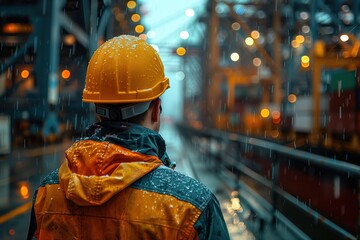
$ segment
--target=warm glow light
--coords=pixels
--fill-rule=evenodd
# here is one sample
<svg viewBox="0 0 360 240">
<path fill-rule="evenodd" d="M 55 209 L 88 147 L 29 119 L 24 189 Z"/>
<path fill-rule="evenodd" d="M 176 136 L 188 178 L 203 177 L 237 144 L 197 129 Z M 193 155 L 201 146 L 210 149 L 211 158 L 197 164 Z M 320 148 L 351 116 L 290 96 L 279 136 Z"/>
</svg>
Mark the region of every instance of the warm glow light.
<svg viewBox="0 0 360 240">
<path fill-rule="evenodd" d="M 231 26 L 234 31 L 235 31 L 239 30 L 241 26 L 240 25 L 238 22 L 234 22 L 234 24 L 233 22 Z"/>
<path fill-rule="evenodd" d="M 348 41 L 349 40 L 349 36 L 345 34 L 344 34 L 340 36 L 340 40 L 344 42 Z"/>
<path fill-rule="evenodd" d="M 180 56 L 182 56 L 186 54 L 186 49 L 184 47 L 180 47 L 176 49 L 176 53 Z"/>
<path fill-rule="evenodd" d="M 139 22 L 141 18 L 139 14 L 134 14 L 131 16 L 131 20 L 134 22 Z"/>
<path fill-rule="evenodd" d="M 269 117 L 270 113 L 269 109 L 265 108 L 261 109 L 260 116 L 261 114 L 261 117 L 265 118 Z"/>
<path fill-rule="evenodd" d="M 135 32 L 140 33 L 142 33 L 144 30 L 144 26 L 142 25 L 137 25 L 135 28 Z"/>
<path fill-rule="evenodd" d="M 275 124 L 280 124 L 281 123 L 281 119 L 280 118 L 274 119 L 273 117 L 272 122 Z"/>
<path fill-rule="evenodd" d="M 310 58 L 306 55 L 305 55 L 301 57 L 301 66 L 304 68 L 308 68 L 310 64 Z"/>
<path fill-rule="evenodd" d="M 248 46 L 252 46 L 254 43 L 254 42 L 253 38 L 249 37 L 248 36 L 245 40 L 245 42 Z"/>
<path fill-rule="evenodd" d="M 4 26 L 3 27 L 3 31 L 6 33 L 14 33 L 18 32 L 18 25 L 14 23 L 9 23 Z"/>
<path fill-rule="evenodd" d="M 70 71 L 66 69 L 62 71 L 61 74 L 61 75 L 63 79 L 67 79 L 70 78 L 71 73 L 70 72 Z"/>
<path fill-rule="evenodd" d="M 68 34 L 63 37 L 63 41 L 65 45 L 71 45 L 75 44 L 76 40 L 75 36 L 71 34 Z"/>
<path fill-rule="evenodd" d="M 254 39 L 258 39 L 260 37 L 260 33 L 256 30 L 255 30 L 251 32 L 251 37 Z"/>
<path fill-rule="evenodd" d="M 309 63 L 310 61 L 310 60 L 309 56 L 305 55 L 304 54 L 301 58 L 301 62 L 305 63 Z"/>
<path fill-rule="evenodd" d="M 127 3 L 127 7 L 130 9 L 132 9 L 136 7 L 136 2 L 134 1 L 130 1 Z"/>
<path fill-rule="evenodd" d="M 288 101 L 291 103 L 295 103 L 297 99 L 296 95 L 294 94 L 289 94 L 288 97 Z"/>
<path fill-rule="evenodd" d="M 300 44 L 304 43 L 305 39 L 303 35 L 297 35 L 295 39 L 299 44 Z"/>
<path fill-rule="evenodd" d="M 301 62 L 301 66 L 304 68 L 308 68 L 310 65 L 310 63 L 308 62 Z"/>
<path fill-rule="evenodd" d="M 147 39 L 147 35 L 143 33 L 139 35 L 139 39 L 140 38 L 146 41 Z"/>
<path fill-rule="evenodd" d="M 29 197 L 29 190 L 27 185 L 25 184 L 21 184 L 20 187 L 20 194 L 23 199 L 28 199 Z"/>
<path fill-rule="evenodd" d="M 15 33 L 28 33 L 32 32 L 32 26 L 28 24 L 14 23 L 8 23 L 4 25 L 3 25 L 2 29 L 4 33 L 12 34 Z"/>
<path fill-rule="evenodd" d="M 262 62 L 260 58 L 257 57 L 253 59 L 253 65 L 257 67 L 261 66 Z"/>
<path fill-rule="evenodd" d="M 279 111 L 276 110 L 271 113 L 272 118 L 272 122 L 275 124 L 279 124 L 281 121 L 280 115 L 281 116 Z"/>
<path fill-rule="evenodd" d="M 293 48 L 297 48 L 301 45 L 295 40 L 292 40 L 291 44 Z"/>
<path fill-rule="evenodd" d="M 240 55 L 237 53 L 235 52 L 230 55 L 230 59 L 235 62 L 239 60 L 240 59 Z"/>
<path fill-rule="evenodd" d="M 26 78 L 28 78 L 30 74 L 28 70 L 25 70 L 21 71 L 21 77 L 25 79 Z"/>
</svg>

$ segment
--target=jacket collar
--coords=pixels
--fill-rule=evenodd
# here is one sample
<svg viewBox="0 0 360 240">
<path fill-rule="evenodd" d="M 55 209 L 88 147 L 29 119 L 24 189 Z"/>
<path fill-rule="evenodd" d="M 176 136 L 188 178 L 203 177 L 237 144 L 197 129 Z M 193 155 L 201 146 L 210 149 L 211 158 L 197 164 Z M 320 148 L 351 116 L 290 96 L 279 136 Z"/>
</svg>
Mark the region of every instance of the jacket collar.
<svg viewBox="0 0 360 240">
<path fill-rule="evenodd" d="M 143 126 L 136 124 L 121 122 L 108 121 L 104 121 L 93 124 L 89 127 L 87 131 L 87 135 L 84 139 L 99 141 L 104 141 L 112 143 L 123 147 L 135 152 L 138 152 L 147 155 L 156 156 L 162 161 L 164 165 L 169 167 L 172 164 L 166 152 L 166 145 L 164 140 L 161 135 L 157 132 Z"/>
</svg>

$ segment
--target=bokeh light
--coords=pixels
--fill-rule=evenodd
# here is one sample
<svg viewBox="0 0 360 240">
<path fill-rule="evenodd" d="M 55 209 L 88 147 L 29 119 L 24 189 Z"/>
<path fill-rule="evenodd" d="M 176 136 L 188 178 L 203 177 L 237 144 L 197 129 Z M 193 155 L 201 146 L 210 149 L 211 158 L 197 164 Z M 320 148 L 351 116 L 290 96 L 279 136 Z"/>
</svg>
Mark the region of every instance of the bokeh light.
<svg viewBox="0 0 360 240">
<path fill-rule="evenodd" d="M 156 37 L 156 32 L 152 30 L 151 30 L 147 32 L 147 37 L 150 39 L 152 39 Z"/>
<path fill-rule="evenodd" d="M 195 15 L 195 11 L 191 8 L 190 8 L 186 10 L 185 13 L 186 16 L 191 17 Z"/>
<path fill-rule="evenodd" d="M 134 1 L 130 1 L 127 3 L 127 7 L 130 9 L 134 9 L 136 6 L 136 2 Z"/>
<path fill-rule="evenodd" d="M 238 22 L 234 22 L 234 24 L 233 22 L 231 26 L 234 31 L 238 31 L 241 27 L 241 26 Z"/>
<path fill-rule="evenodd" d="M 246 45 L 251 46 L 255 43 L 254 42 L 253 38 L 249 37 L 248 36 L 245 40 Z"/>
<path fill-rule="evenodd" d="M 19 192 L 21 197 L 24 199 L 28 199 L 30 195 L 29 196 L 29 191 L 28 184 L 24 182 L 25 183 L 21 183 L 20 186 Z"/>
<path fill-rule="evenodd" d="M 305 63 L 308 63 L 310 60 L 309 56 L 305 55 L 304 54 L 301 58 L 301 61 Z"/>
<path fill-rule="evenodd" d="M 64 80 L 65 79 L 69 79 L 71 75 L 71 72 L 69 70 L 65 69 L 61 72 L 61 75 Z"/>
<path fill-rule="evenodd" d="M 260 113 L 261 117 L 265 118 L 269 117 L 270 113 L 270 110 L 268 108 L 264 108 L 260 110 L 262 111 Z"/>
<path fill-rule="evenodd" d="M 63 39 L 63 43 L 66 45 L 71 45 L 75 44 L 76 40 L 75 36 L 71 34 L 68 34 L 64 36 Z"/>
<path fill-rule="evenodd" d="M 343 42 L 345 42 L 349 40 L 349 36 L 347 34 L 343 34 L 340 36 L 340 40 Z"/>
<path fill-rule="evenodd" d="M 140 33 L 142 33 L 144 30 L 144 26 L 140 24 L 135 27 L 135 32 Z"/>
<path fill-rule="evenodd" d="M 131 20 L 134 22 L 139 22 L 141 18 L 139 14 L 134 14 L 131 16 Z"/>
<path fill-rule="evenodd" d="M 182 71 L 178 71 L 179 72 L 176 72 L 175 77 L 177 80 L 181 80 L 180 81 L 185 79 L 185 73 Z"/>
<path fill-rule="evenodd" d="M 182 31 L 180 34 L 180 38 L 185 40 L 186 39 L 190 38 L 189 37 L 189 35 L 188 31 Z"/>
<path fill-rule="evenodd" d="M 257 67 L 261 66 L 262 62 L 260 58 L 257 57 L 253 59 L 253 65 Z"/>
<path fill-rule="evenodd" d="M 254 39 L 258 39 L 260 37 L 260 33 L 256 30 L 255 30 L 251 32 L 251 37 Z"/>
<path fill-rule="evenodd" d="M 30 73 L 28 70 L 22 70 L 21 73 L 21 77 L 24 78 L 24 79 L 29 77 Z"/>
<path fill-rule="evenodd" d="M 275 124 L 280 124 L 281 120 L 281 115 L 279 111 L 278 110 L 274 110 L 271 114 L 272 118 L 272 122 Z"/>
<path fill-rule="evenodd" d="M 176 49 L 176 53 L 180 56 L 182 56 L 186 54 L 186 49 L 183 47 L 179 47 Z"/>
<path fill-rule="evenodd" d="M 300 44 L 304 43 L 305 39 L 303 35 L 297 35 L 295 38 L 296 41 Z"/>
<path fill-rule="evenodd" d="M 240 57 L 240 55 L 238 53 L 234 52 L 235 53 L 231 53 L 230 58 L 231 60 L 235 62 L 238 61 L 239 61 Z"/>
<path fill-rule="evenodd" d="M 295 40 L 292 40 L 291 44 L 294 49 L 295 47 L 295 49 L 299 47 L 300 45 L 300 43 Z"/>
<path fill-rule="evenodd" d="M 147 39 L 147 35 L 143 33 L 139 35 L 139 39 L 140 38 L 146 41 Z"/>
<path fill-rule="evenodd" d="M 296 95 L 294 94 L 289 94 L 288 97 L 288 101 L 291 103 L 295 103 L 297 99 Z"/>
</svg>

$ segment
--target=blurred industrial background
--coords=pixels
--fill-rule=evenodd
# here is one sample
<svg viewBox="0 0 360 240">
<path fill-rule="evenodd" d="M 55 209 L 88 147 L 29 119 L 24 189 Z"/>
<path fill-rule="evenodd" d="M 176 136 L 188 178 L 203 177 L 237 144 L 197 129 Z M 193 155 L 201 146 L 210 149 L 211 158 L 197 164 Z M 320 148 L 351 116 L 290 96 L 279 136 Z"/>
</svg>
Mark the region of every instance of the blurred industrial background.
<svg viewBox="0 0 360 240">
<path fill-rule="evenodd" d="M 360 0 L 203 0 L 199 1 L 99 0 L 0 0 L 0 239 L 25 239 L 33 194 L 41 179 L 61 163 L 64 151 L 74 139 L 81 136 L 88 125 L 95 121 L 93 106 L 81 102 L 87 64 L 95 49 L 108 39 L 121 34 L 136 35 L 151 43 L 163 58 L 166 74 L 170 79 L 171 88 L 164 96 L 163 126 L 160 132 L 168 143 L 168 153 L 178 164 L 178 170 L 204 182 L 218 195 L 233 239 L 360 239 L 360 16 Z"/>
</svg>

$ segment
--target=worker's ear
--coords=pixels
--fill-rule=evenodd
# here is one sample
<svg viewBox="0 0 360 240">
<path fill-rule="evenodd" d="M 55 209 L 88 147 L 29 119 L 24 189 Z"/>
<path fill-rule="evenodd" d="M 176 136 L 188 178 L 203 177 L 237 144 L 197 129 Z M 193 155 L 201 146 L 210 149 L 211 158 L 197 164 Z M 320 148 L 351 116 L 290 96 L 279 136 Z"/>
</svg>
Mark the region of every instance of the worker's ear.
<svg viewBox="0 0 360 240">
<path fill-rule="evenodd" d="M 152 122 L 158 122 L 160 121 L 161 105 L 161 100 L 158 98 L 152 101 L 154 102 L 150 103 L 154 106 L 152 106 L 151 119 Z"/>
<path fill-rule="evenodd" d="M 158 99 L 153 100 L 152 105 L 153 105 L 152 107 L 152 111 L 151 118 L 152 122 L 158 122 L 160 121 L 161 107 L 161 101 L 158 97 Z"/>
</svg>

